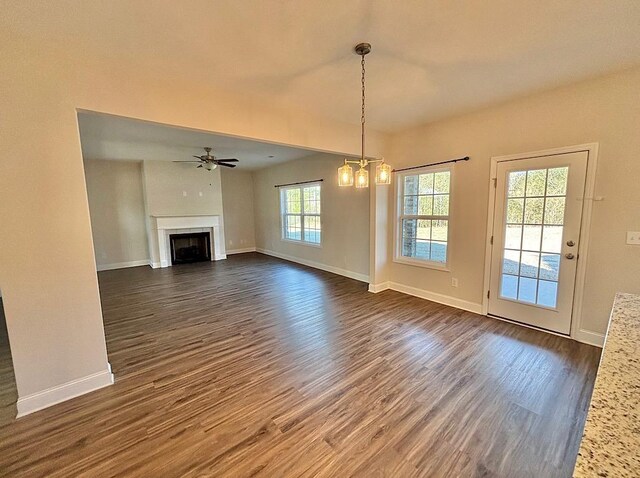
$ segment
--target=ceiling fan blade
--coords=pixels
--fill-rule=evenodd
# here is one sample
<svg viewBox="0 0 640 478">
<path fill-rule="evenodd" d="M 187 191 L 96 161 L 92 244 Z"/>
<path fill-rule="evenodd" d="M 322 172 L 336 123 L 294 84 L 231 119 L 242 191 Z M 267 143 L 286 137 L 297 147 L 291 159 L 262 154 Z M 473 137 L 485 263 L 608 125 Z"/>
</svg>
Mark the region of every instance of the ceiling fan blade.
<svg viewBox="0 0 640 478">
<path fill-rule="evenodd" d="M 179 163 L 198 163 L 202 161 L 192 161 L 186 160 L 188 161 L 174 161 L 172 162 Z"/>
<path fill-rule="evenodd" d="M 237 166 L 233 164 L 221 163 L 216 163 L 222 166 L 233 168 Z"/>
<path fill-rule="evenodd" d="M 201 164 L 197 166 L 197 168 L 201 168 L 204 166 Z"/>
<path fill-rule="evenodd" d="M 216 161 L 231 162 L 238 162 L 239 160 L 235 158 L 224 158 L 220 159 L 216 158 Z"/>
<path fill-rule="evenodd" d="M 193 155 L 195 156 L 192 157 L 199 159 L 200 161 L 204 161 L 203 157 Z"/>
</svg>

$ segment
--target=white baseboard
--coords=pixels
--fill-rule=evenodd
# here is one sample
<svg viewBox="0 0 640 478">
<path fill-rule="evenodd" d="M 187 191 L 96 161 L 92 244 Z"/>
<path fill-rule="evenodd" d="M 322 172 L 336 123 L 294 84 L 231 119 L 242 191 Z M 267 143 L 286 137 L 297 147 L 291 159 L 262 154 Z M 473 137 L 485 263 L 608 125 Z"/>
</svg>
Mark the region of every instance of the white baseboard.
<svg viewBox="0 0 640 478">
<path fill-rule="evenodd" d="M 214 261 L 223 260 L 227 258 L 226 254 L 215 254 L 214 257 Z"/>
<path fill-rule="evenodd" d="M 250 247 L 248 248 L 243 248 L 239 249 L 227 250 L 226 253 L 228 255 L 239 254 L 243 253 L 256 252 L 256 248 L 254 247 Z"/>
<path fill-rule="evenodd" d="M 605 335 L 600 333 L 595 332 L 582 329 L 579 329 L 572 338 L 576 341 L 595 346 L 601 348 L 604 346 L 605 339 Z"/>
<path fill-rule="evenodd" d="M 141 260 L 124 262 L 107 264 L 99 265 L 97 267 L 97 271 L 103 271 L 119 269 L 149 265 L 150 263 L 148 259 L 144 259 L 146 260 Z"/>
<path fill-rule="evenodd" d="M 23 397 L 19 397 L 17 401 L 17 418 L 19 418 L 32 413 L 73 398 L 110 385 L 114 384 L 114 377 L 109 366 L 106 370 L 78 379 Z"/>
<path fill-rule="evenodd" d="M 388 282 L 388 288 L 400 292 L 456 308 L 464 310 L 478 314 L 482 314 L 482 304 L 476 303 L 437 293 L 432 292 L 422 289 L 393 282 Z"/>
<path fill-rule="evenodd" d="M 264 249 L 256 248 L 256 252 L 286 260 L 329 272 L 357 280 L 363 282 L 368 282 L 369 278 L 368 275 L 354 272 L 312 261 Z"/>
<path fill-rule="evenodd" d="M 148 265 L 152 268 L 154 269 L 161 268 L 161 266 L 160 262 L 155 262 L 149 261 Z"/>
<path fill-rule="evenodd" d="M 390 288 L 390 283 L 388 282 L 383 282 L 379 284 L 369 284 L 368 292 L 377 293 L 381 292 Z"/>
</svg>

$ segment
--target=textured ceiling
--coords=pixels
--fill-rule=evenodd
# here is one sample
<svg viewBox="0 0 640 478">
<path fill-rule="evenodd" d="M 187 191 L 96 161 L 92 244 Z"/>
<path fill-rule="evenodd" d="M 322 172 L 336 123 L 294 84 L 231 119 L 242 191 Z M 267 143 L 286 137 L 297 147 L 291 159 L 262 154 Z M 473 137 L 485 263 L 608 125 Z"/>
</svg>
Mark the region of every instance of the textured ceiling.
<svg viewBox="0 0 640 478">
<path fill-rule="evenodd" d="M 42 1 L 4 0 L 0 28 L 36 41 L 56 42 L 73 51 L 111 59 L 166 76 L 197 76 L 217 87 L 250 92 L 282 105 L 295 105 L 313 113 L 353 124 L 359 121 L 359 58 L 351 52 L 356 42 L 369 41 L 374 47 L 368 58 L 368 120 L 373 129 L 395 131 L 424 122 L 472 110 L 498 101 L 640 64 L 640 0 L 509 0 L 463 1 L 439 0 L 323 0 L 161 1 L 147 2 L 126 0 Z"/>
<path fill-rule="evenodd" d="M 78 116 L 82 149 L 84 159 L 122 160 L 147 160 L 180 161 L 195 160 L 191 156 L 205 154 L 203 147 L 208 146 L 213 147 L 213 153 L 216 157 L 225 158 L 233 157 L 238 159 L 237 168 L 244 170 L 253 170 L 275 164 L 305 157 L 315 153 L 308 150 L 250 140 L 162 125 L 115 116 L 81 112 Z"/>
</svg>

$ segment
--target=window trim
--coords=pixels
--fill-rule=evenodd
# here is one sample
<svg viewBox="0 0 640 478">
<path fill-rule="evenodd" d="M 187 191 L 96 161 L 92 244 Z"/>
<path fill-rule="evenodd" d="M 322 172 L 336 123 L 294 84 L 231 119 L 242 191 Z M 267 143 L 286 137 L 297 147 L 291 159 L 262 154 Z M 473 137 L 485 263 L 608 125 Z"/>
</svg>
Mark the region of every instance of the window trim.
<svg viewBox="0 0 640 478">
<path fill-rule="evenodd" d="M 393 262 L 401 264 L 414 266 L 447 272 L 450 272 L 451 256 L 451 231 L 453 214 L 452 213 L 453 196 L 454 188 L 454 168 L 451 164 L 450 166 L 427 166 L 422 168 L 396 173 L 395 189 L 394 242 L 394 247 Z M 401 239 L 402 235 L 401 231 L 403 215 L 404 197 L 404 177 L 411 175 L 417 175 L 425 173 L 434 173 L 446 171 L 450 172 L 449 197 L 449 213 L 447 217 L 448 224 L 447 235 L 447 249 L 446 262 L 443 263 L 430 260 L 411 258 L 402 256 L 401 249 Z M 420 218 L 422 216 L 411 216 Z"/>
<path fill-rule="evenodd" d="M 319 248 L 322 248 L 323 237 L 324 233 L 322 226 L 322 212 L 324 208 L 322 189 L 322 182 L 318 181 L 297 185 L 285 186 L 278 188 L 279 192 L 279 203 L 280 241 L 296 244 Z M 301 239 L 295 239 L 287 238 L 285 234 L 285 223 L 284 218 L 286 214 L 285 211 L 285 201 L 282 201 L 287 190 L 293 190 L 299 188 L 301 197 L 301 212 L 300 216 L 301 220 L 301 226 L 300 231 L 301 235 Z M 304 214 L 304 188 L 318 186 L 320 189 L 320 214 Z M 304 240 L 304 216 L 317 216 L 320 220 L 321 227 L 320 232 L 320 242 L 318 243 Z"/>
</svg>

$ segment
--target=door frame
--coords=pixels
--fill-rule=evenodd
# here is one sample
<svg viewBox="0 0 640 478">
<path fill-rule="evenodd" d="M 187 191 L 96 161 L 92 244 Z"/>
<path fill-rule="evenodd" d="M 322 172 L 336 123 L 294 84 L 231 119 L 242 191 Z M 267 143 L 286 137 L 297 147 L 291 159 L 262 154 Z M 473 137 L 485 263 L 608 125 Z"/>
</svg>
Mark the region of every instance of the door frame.
<svg viewBox="0 0 640 478">
<path fill-rule="evenodd" d="M 599 143 L 588 143 L 579 145 L 555 148 L 530 152 L 491 157 L 491 164 L 489 186 L 489 195 L 485 249 L 484 281 L 483 288 L 482 315 L 488 315 L 492 249 L 491 239 L 493 234 L 496 197 L 497 165 L 501 162 L 522 159 L 529 159 L 578 152 L 587 152 L 587 167 L 585 183 L 585 194 L 583 198 L 582 217 L 580 231 L 580 239 L 578 249 L 578 255 L 571 321 L 570 337 L 575 340 L 602 347 L 604 336 L 582 329 L 582 307 L 590 229 L 593 202 L 602 200 L 603 198 L 594 196 Z M 566 336 L 517 322 L 512 322 L 523 326 L 533 328 L 557 335 Z"/>
</svg>

